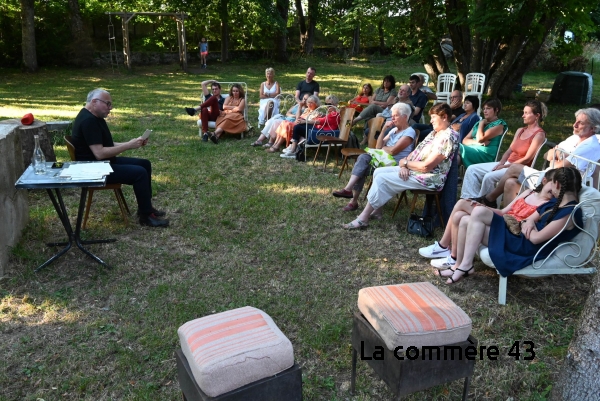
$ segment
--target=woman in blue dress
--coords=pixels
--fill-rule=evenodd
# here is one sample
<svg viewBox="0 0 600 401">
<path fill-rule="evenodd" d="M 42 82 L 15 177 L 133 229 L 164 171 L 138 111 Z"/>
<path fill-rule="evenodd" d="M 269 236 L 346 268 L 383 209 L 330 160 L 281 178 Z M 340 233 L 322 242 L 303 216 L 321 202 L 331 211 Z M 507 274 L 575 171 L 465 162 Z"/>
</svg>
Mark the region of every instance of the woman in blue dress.
<svg viewBox="0 0 600 401">
<path fill-rule="evenodd" d="M 515 235 L 509 231 L 502 217 L 494 213 L 486 207 L 478 207 L 474 209 L 470 217 L 466 216 L 462 219 L 459 226 L 457 263 L 453 269 L 438 271 L 438 275 L 448 278 L 446 284 L 453 284 L 474 273 L 473 260 L 480 243 L 488 246 L 490 256 L 499 273 L 504 277 L 508 276 L 532 263 L 535 255 L 547 242 L 552 241 L 537 254 L 537 259 L 543 259 L 560 243 L 571 240 L 580 231 L 569 217 L 578 202 L 578 194 L 582 185 L 581 173 L 575 167 L 558 168 L 551 183 L 554 199 L 540 206 L 521 226 L 521 234 Z M 580 228 L 583 224 L 582 214 L 579 208 L 575 214 L 575 222 Z M 568 225 L 565 230 L 561 231 L 568 221 Z"/>
</svg>

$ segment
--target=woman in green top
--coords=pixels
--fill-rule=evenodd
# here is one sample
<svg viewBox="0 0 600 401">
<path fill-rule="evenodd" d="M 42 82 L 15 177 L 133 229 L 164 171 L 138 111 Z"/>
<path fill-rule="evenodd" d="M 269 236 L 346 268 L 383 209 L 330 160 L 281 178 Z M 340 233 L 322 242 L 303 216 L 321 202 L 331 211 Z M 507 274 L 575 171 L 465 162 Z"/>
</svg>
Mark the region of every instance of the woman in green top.
<svg viewBox="0 0 600 401">
<path fill-rule="evenodd" d="M 494 161 L 499 147 L 503 132 L 508 128 L 507 123 L 498 117 L 502 107 L 501 102 L 497 99 L 487 99 L 483 105 L 483 110 L 484 118 L 475 123 L 470 133 L 466 135 L 461 144 L 459 149 L 460 157 L 459 162 L 461 161 L 466 168 L 473 164 L 485 163 Z"/>
<path fill-rule="evenodd" d="M 377 89 L 374 95 L 370 101 L 370 105 L 363 109 L 361 113 L 353 120 L 352 125 L 356 124 L 359 121 L 364 120 L 366 121 L 376 117 L 378 113 L 382 113 L 385 108 L 394 104 L 397 93 L 395 86 L 396 82 L 394 77 L 391 75 L 386 75 L 383 80 L 381 87 Z"/>
</svg>

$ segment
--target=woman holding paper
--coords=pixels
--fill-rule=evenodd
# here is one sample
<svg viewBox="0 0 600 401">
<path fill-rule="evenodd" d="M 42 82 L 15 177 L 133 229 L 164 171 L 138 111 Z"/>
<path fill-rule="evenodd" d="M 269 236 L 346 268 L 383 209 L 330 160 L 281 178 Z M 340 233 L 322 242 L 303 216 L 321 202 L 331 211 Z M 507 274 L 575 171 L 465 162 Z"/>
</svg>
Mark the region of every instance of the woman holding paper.
<svg viewBox="0 0 600 401">
<path fill-rule="evenodd" d="M 416 133 L 412 127 L 410 127 L 408 122 L 412 112 L 410 106 L 404 103 L 397 103 L 391 107 L 392 120 L 386 123 L 383 129 L 383 132 L 393 124 L 394 126 L 387 135 L 379 135 L 376 147 L 392 157 L 396 164 L 401 159 L 407 156 L 413 149 L 414 140 Z M 358 209 L 358 199 L 364 186 L 365 180 L 368 175 L 372 174 L 374 168 L 371 163 L 373 157 L 368 153 L 360 155 L 354 165 L 350 179 L 345 187 L 332 193 L 334 197 L 348 198 L 352 200 L 343 208 L 343 211 L 352 211 Z"/>
</svg>

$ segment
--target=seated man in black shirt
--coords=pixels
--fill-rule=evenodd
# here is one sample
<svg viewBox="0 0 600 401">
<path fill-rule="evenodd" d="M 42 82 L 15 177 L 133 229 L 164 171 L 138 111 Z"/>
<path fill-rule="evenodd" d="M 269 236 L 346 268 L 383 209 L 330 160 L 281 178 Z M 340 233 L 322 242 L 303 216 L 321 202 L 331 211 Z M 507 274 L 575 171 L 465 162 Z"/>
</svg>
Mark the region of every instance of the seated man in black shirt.
<svg viewBox="0 0 600 401">
<path fill-rule="evenodd" d="M 296 90 L 295 96 L 297 103 L 302 103 L 302 100 L 305 94 L 318 96 L 320 90 L 319 83 L 313 79 L 316 74 L 316 69 L 313 67 L 308 67 L 306 74 L 306 79 L 298 83 Z"/>
<path fill-rule="evenodd" d="M 165 227 L 169 225 L 169 221 L 162 218 L 166 213 L 156 209 L 152 206 L 151 171 L 151 162 L 145 159 L 116 156 L 127 150 L 139 148 L 146 145 L 148 140 L 141 137 L 136 138 L 124 143 L 115 143 L 105 120 L 112 108 L 112 101 L 109 92 L 101 89 L 94 89 L 88 94 L 85 107 L 81 110 L 74 121 L 72 133 L 72 138 L 75 151 L 76 160 L 83 161 L 109 160 L 114 173 L 107 175 L 107 184 L 122 184 L 133 185 L 134 192 L 137 200 L 139 220 L 140 224 L 155 227 Z"/>
</svg>

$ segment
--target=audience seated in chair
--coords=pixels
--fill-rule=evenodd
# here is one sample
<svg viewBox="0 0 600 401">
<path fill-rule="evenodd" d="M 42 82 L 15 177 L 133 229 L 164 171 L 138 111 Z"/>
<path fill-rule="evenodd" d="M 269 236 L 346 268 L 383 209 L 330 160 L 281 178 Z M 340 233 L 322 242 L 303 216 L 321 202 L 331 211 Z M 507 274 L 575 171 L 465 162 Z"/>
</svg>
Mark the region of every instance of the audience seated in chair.
<svg viewBox="0 0 600 401">
<path fill-rule="evenodd" d="M 480 120 L 481 118 L 476 112 L 479 107 L 479 99 L 475 96 L 470 95 L 465 97 L 462 105 L 464 112 L 456 117 L 452 122 L 452 128 L 459 132 L 460 142 L 462 143 L 463 140 L 471 131 L 476 122 Z"/>
<path fill-rule="evenodd" d="M 595 134 L 600 133 L 600 111 L 593 108 L 579 109 L 575 114 L 577 120 L 573 126 L 573 135 L 556 146 L 572 155 L 565 157 L 565 153 L 552 150 L 548 151 L 544 156 L 546 160 L 551 162 L 551 168 L 574 166 L 583 173 L 587 171 L 588 176 L 593 175 L 594 169 L 587 169 L 588 163 L 578 157 L 580 157 L 595 161 L 600 159 L 600 145 Z M 524 178 L 538 172 L 533 168 L 520 165 L 511 165 L 502 177 L 495 188 L 489 192 L 483 194 L 480 200 L 487 204 L 494 204 L 501 195 L 505 194 L 504 202 L 510 202 L 516 195 Z"/>
<path fill-rule="evenodd" d="M 439 242 L 435 241 L 432 245 L 419 249 L 419 254 L 424 257 L 432 259 L 431 265 L 439 269 L 445 269 L 453 267 L 456 263 L 458 242 L 457 238 L 460 220 L 466 215 L 470 215 L 476 207 L 485 207 L 480 203 L 467 199 L 461 199 L 456 203 L 442 237 Z M 494 209 L 489 209 L 501 216 L 508 215 L 514 217 L 516 222 L 521 222 L 535 212 L 539 206 L 549 201 L 553 198 L 552 189 L 552 180 L 556 170 L 550 170 L 546 172 L 541 184 L 534 189 L 525 191 L 506 207 L 502 210 Z"/>
<path fill-rule="evenodd" d="M 207 142 L 209 138 L 209 129 L 208 125 L 209 121 L 216 121 L 223 109 L 225 98 L 221 94 L 221 85 L 215 80 L 206 80 L 201 83 L 204 101 L 198 106 L 194 108 L 186 108 L 186 112 L 191 116 L 195 115 L 200 110 L 200 118 L 202 122 L 202 141 Z M 211 100 L 212 97 L 216 98 L 219 107 L 211 107 L 214 103 L 215 98 Z M 207 89 L 209 84 L 211 87 L 212 93 Z"/>
<path fill-rule="evenodd" d="M 296 120 L 296 116 L 299 108 L 301 113 L 306 109 L 306 101 L 310 95 L 304 94 L 302 102 L 294 104 L 293 106 L 289 108 L 285 115 L 279 114 L 273 115 L 266 123 L 258 139 L 250 145 L 253 146 L 262 146 L 269 149 L 275 142 L 277 138 L 276 131 L 280 124 L 285 120 L 292 122 Z M 267 144 L 263 145 L 262 142 L 266 139 L 270 140 Z"/>
<path fill-rule="evenodd" d="M 349 101 L 347 107 L 354 108 L 358 113 L 362 112 L 365 107 L 369 106 L 373 98 L 373 89 L 370 83 L 365 83 L 362 87 L 361 92 L 353 99 Z"/>
<path fill-rule="evenodd" d="M 372 118 L 376 117 L 378 113 L 382 113 L 385 108 L 393 104 L 397 93 L 395 86 L 396 82 L 394 77 L 391 75 L 386 75 L 383 80 L 381 87 L 377 89 L 368 107 L 367 107 L 353 120 L 352 125 L 354 125 L 360 121 L 364 120 L 367 121 Z"/>
<path fill-rule="evenodd" d="M 316 69 L 313 67 L 308 67 L 306 74 L 306 78 L 298 83 L 296 88 L 295 97 L 297 103 L 302 103 L 305 95 L 313 95 L 318 97 L 320 90 L 320 86 L 318 82 L 313 78 L 316 74 Z"/>
<path fill-rule="evenodd" d="M 273 108 L 272 112 L 274 115 L 279 113 L 279 101 L 276 97 L 280 94 L 281 89 L 277 81 L 275 81 L 275 70 L 270 67 L 265 70 L 266 81 L 261 84 L 259 91 L 259 98 L 260 96 L 259 106 L 258 123 L 259 127 L 265 124 L 267 113 L 267 108 L 270 102 L 273 102 Z"/>
<path fill-rule="evenodd" d="M 392 122 L 384 124 L 383 133 L 387 128 L 392 127 L 386 135 L 379 135 L 376 148 L 382 150 L 393 157 L 396 163 L 407 156 L 413 151 L 414 138 L 416 134 L 413 128 L 409 127 L 409 122 L 412 111 L 409 105 L 402 103 L 396 103 L 392 108 Z M 352 199 L 343 209 L 345 211 L 352 211 L 358 209 L 358 199 L 364 186 L 366 177 L 371 174 L 374 169 L 371 163 L 372 157 L 369 153 L 365 153 L 358 156 L 353 168 L 351 177 L 345 188 L 333 192 L 333 196 Z"/>
<path fill-rule="evenodd" d="M 484 102 L 483 109 L 484 118 L 474 123 L 471 132 L 464 137 L 459 147 L 460 161 L 466 168 L 474 164 L 494 162 L 499 148 L 501 144 L 502 135 L 508 128 L 507 123 L 498 117 L 500 113 L 502 105 L 498 99 L 489 99 Z"/>
<path fill-rule="evenodd" d="M 536 154 L 544 142 L 546 135 L 539 123 L 545 118 L 547 110 L 544 104 L 536 100 L 525 103 L 523 118 L 525 126 L 517 131 L 509 148 L 503 155 L 499 162 L 493 162 L 474 164 L 468 167 L 465 173 L 461 193 L 461 198 L 477 199 L 481 202 L 490 206 L 497 207 L 494 203 L 486 202 L 481 199 L 482 196 L 492 191 L 494 187 L 502 177 L 508 168 L 513 164 L 526 165 L 530 165 L 533 161 Z"/>
<path fill-rule="evenodd" d="M 420 90 L 422 81 L 420 76 L 416 74 L 412 74 L 409 79 L 409 84 L 411 91 L 409 97 L 415 108 L 413 116 L 413 120 L 418 123 L 420 122 L 424 109 L 427 104 L 428 100 L 428 96 Z"/>
<path fill-rule="evenodd" d="M 287 120 L 282 121 L 276 129 L 275 139 L 271 147 L 267 149 L 267 152 L 272 153 L 278 152 L 282 146 L 292 139 L 292 135 L 294 126 L 299 125 L 305 126 L 307 120 L 312 120 L 319 116 L 315 115 L 315 111 L 320 105 L 319 97 L 312 95 L 306 99 L 306 108 L 303 110 L 301 109 L 302 103 L 298 107 L 295 120 L 291 122 Z"/>
<path fill-rule="evenodd" d="M 244 117 L 245 101 L 245 94 L 241 85 L 236 83 L 231 86 L 229 94 L 223 105 L 223 110 L 215 121 L 216 127 L 215 132 L 208 132 L 209 138 L 213 143 L 218 144 L 220 136 L 225 132 L 233 134 L 242 133 L 248 128 Z M 216 98 L 212 97 L 206 102 L 212 105 L 210 107 L 217 107 L 217 102 Z"/>
<path fill-rule="evenodd" d="M 549 255 L 558 244 L 572 239 L 578 234 L 583 223 L 581 209 L 577 209 L 574 216 L 575 222 L 570 220 L 570 216 L 578 202 L 578 194 L 582 186 L 581 173 L 574 167 L 556 168 L 550 187 L 555 198 L 541 206 L 521 224 L 521 233 L 517 235 L 511 233 L 502 217 L 486 207 L 475 207 L 470 216 L 466 215 L 460 220 L 457 237 L 457 263 L 450 269 L 437 271 L 437 275 L 448 279 L 445 284 L 454 284 L 463 278 L 475 274 L 473 261 L 480 244 L 487 246 L 493 263 L 502 277 L 507 277 L 517 271 L 530 265 L 535 257 L 541 259 Z M 549 241 L 549 246 L 543 247 Z"/>
<path fill-rule="evenodd" d="M 459 90 L 454 90 L 450 95 L 450 106 L 452 110 L 452 125 L 457 118 L 465 113 L 465 109 L 463 107 L 463 93 Z M 432 128 L 431 124 L 423 124 L 419 123 L 412 127 L 419 130 L 420 134 L 419 141 L 421 141 L 431 132 Z M 455 128 L 456 131 L 460 131 L 459 130 Z M 461 139 L 462 142 L 462 136 Z"/>
<path fill-rule="evenodd" d="M 337 109 L 339 101 L 337 97 L 333 95 L 328 95 L 325 100 L 325 104 L 328 108 L 326 115 L 322 116 L 318 115 L 314 116 L 310 115 L 304 119 L 306 121 L 295 124 L 293 128 L 290 144 L 279 157 L 292 159 L 295 158 L 298 150 L 298 144 L 307 139 L 307 144 L 314 145 L 318 144 L 317 135 L 322 134 L 330 133 L 334 136 L 339 136 L 340 114 Z"/>
<path fill-rule="evenodd" d="M 396 194 L 411 189 L 439 191 L 443 188 L 446 177 L 458 148 L 458 133 L 450 127 L 451 110 L 449 105 L 441 103 L 432 107 L 429 112 L 434 129 L 429 136 L 412 151 L 406 158 L 399 160 L 399 166 L 377 168 L 375 171 L 372 186 L 368 194 L 368 203 L 357 219 L 343 226 L 347 229 L 357 229 L 367 227 L 369 219 L 382 217 L 382 207 Z"/>
</svg>

